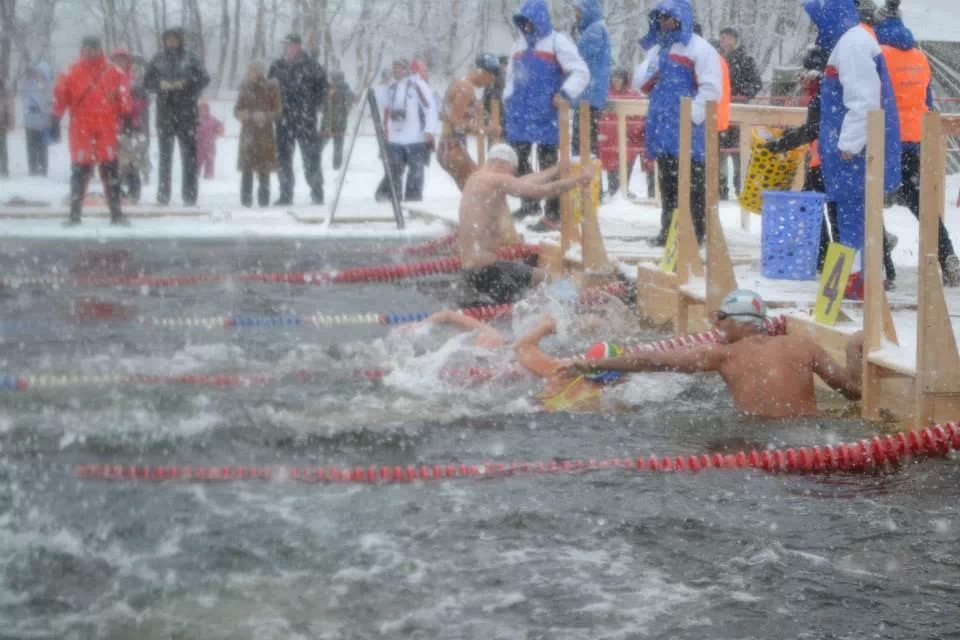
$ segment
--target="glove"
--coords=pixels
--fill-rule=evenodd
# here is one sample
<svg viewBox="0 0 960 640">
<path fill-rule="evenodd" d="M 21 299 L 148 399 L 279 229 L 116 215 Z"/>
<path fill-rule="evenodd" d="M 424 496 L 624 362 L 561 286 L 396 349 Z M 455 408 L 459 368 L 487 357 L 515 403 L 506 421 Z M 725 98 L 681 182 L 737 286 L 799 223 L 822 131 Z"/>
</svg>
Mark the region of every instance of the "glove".
<svg viewBox="0 0 960 640">
<path fill-rule="evenodd" d="M 162 91 L 171 91 L 174 87 L 174 83 L 166 80 L 161 80 L 159 83 L 159 89 Z"/>
<path fill-rule="evenodd" d="M 185 88 L 186 84 L 184 80 L 178 80 L 171 83 L 173 89 L 177 90 L 181 90 Z"/>
<path fill-rule="evenodd" d="M 267 120 L 267 113 L 260 111 L 256 111 L 252 113 L 252 118 L 253 122 L 257 125 L 263 125 Z"/>
<path fill-rule="evenodd" d="M 53 117 L 51 121 L 51 125 L 49 131 L 49 138 L 51 143 L 59 143 L 61 139 L 61 119 L 58 117 Z"/>
</svg>

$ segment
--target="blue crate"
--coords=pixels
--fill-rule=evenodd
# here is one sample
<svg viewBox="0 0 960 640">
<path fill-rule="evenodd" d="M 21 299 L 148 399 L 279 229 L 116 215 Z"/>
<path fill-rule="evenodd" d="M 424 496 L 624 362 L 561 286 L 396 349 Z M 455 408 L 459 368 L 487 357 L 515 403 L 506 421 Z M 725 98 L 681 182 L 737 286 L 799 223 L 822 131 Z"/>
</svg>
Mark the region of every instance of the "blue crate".
<svg viewBox="0 0 960 640">
<path fill-rule="evenodd" d="M 787 280 L 817 280 L 817 264 L 825 198 L 824 194 L 812 192 L 787 192 L 767 191 L 763 193 L 762 218 L 762 273 L 765 278 Z"/>
</svg>

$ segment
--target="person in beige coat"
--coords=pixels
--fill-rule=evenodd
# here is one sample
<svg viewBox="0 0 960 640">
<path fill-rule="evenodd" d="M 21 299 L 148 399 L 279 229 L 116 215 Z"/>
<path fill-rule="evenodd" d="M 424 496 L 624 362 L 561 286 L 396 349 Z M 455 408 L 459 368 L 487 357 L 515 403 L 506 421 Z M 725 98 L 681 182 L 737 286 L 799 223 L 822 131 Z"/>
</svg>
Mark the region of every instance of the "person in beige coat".
<svg viewBox="0 0 960 640">
<path fill-rule="evenodd" d="M 282 113 L 282 102 L 278 81 L 266 78 L 265 67 L 262 63 L 254 62 L 249 65 L 246 78 L 240 90 L 234 112 L 235 116 L 241 123 L 238 159 L 238 169 L 242 172 L 241 187 L 241 204 L 245 207 L 252 207 L 253 174 L 257 174 L 259 183 L 258 190 L 258 204 L 262 207 L 268 206 L 270 198 L 270 173 L 275 171 L 277 166 L 276 138 L 274 125 Z"/>
</svg>

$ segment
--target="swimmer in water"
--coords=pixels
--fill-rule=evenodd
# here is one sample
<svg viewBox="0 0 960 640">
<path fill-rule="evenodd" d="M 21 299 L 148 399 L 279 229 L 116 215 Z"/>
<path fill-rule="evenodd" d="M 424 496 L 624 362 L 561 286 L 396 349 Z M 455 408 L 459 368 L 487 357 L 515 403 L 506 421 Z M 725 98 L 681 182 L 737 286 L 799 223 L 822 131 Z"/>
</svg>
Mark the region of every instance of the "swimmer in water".
<svg viewBox="0 0 960 640">
<path fill-rule="evenodd" d="M 557 359 L 545 353 L 539 345 L 543 338 L 556 332 L 556 319 L 547 315 L 532 331 L 517 341 L 513 347 L 518 362 L 531 373 L 545 379 L 544 388 L 535 396 L 544 411 L 569 411 L 586 412 L 598 410 L 603 393 L 608 388 L 622 382 L 625 376 L 619 371 L 607 370 L 597 367 L 587 371 L 575 371 L 571 367 L 574 360 Z M 584 356 L 585 361 L 593 362 L 623 354 L 621 347 L 609 343 L 601 342 L 590 347 Z"/>
<path fill-rule="evenodd" d="M 638 372 L 662 371 L 684 373 L 717 372 L 722 377 L 731 393 L 736 409 L 744 414 L 768 418 L 815 416 L 817 412 L 814 383 L 814 374 L 818 376 L 828 385 L 849 399 L 860 399 L 861 389 L 862 340 L 859 336 L 850 342 L 847 349 L 847 367 L 840 366 L 810 337 L 793 335 L 769 336 L 765 327 L 766 305 L 756 293 L 746 290 L 738 290 L 729 294 L 715 315 L 714 324 L 723 335 L 723 342 L 678 352 L 642 352 L 596 360 L 567 362 L 556 374 L 569 377 L 594 373 L 599 371 Z"/>
</svg>

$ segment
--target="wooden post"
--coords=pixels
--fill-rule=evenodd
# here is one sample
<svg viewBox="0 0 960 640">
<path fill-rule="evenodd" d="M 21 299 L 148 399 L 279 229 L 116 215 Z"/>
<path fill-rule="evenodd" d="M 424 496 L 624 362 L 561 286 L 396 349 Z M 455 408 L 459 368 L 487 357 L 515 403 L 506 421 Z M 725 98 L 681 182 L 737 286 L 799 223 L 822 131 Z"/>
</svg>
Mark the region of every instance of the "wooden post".
<svg viewBox="0 0 960 640">
<path fill-rule="evenodd" d="M 579 242 L 579 229 L 576 221 L 573 216 L 569 192 L 560 196 L 561 234 L 561 250 L 564 257 L 572 244 Z M 564 100 L 558 110 L 559 142 L 559 162 L 561 167 L 570 167 L 570 107 Z"/>
<path fill-rule="evenodd" d="M 593 201 L 592 185 L 581 187 L 581 236 L 584 273 L 585 277 L 584 286 L 591 287 L 603 284 L 613 275 L 613 269 L 607 256 L 599 226 L 597 211 Z M 591 145 L 591 114 L 589 102 L 581 100 L 579 112 L 580 154 L 581 166 L 585 172 L 595 161 L 592 156 Z M 601 180 L 598 173 L 597 179 Z"/>
<path fill-rule="evenodd" d="M 862 414 L 866 419 L 880 419 L 880 369 L 869 362 L 869 355 L 881 349 L 884 337 L 893 342 L 897 341 L 891 313 L 887 302 L 882 273 L 885 148 L 885 116 L 883 111 L 875 110 L 868 113 L 868 137 L 866 153 L 865 216 L 865 241 L 862 270 L 865 283 L 864 304 L 864 349 L 862 391 Z"/>
<path fill-rule="evenodd" d="M 618 167 L 620 186 L 619 190 L 621 195 L 626 199 L 628 192 L 628 178 L 627 137 L 627 116 L 618 105 L 616 109 L 617 113 L 618 155 Z"/>
<path fill-rule="evenodd" d="M 477 149 L 477 165 L 480 166 L 484 165 L 486 161 L 486 156 L 487 144 L 485 132 L 486 124 L 486 113 L 482 101 L 476 102 L 476 121 L 478 130 L 476 135 Z"/>
<path fill-rule="evenodd" d="M 682 98 L 679 137 L 679 165 L 677 223 L 678 250 L 677 278 L 680 285 L 687 284 L 692 277 L 703 277 L 704 273 L 692 218 L 691 205 L 692 159 L 692 137 L 693 133 L 692 116 L 692 99 Z"/>
<path fill-rule="evenodd" d="M 752 149 L 752 145 L 753 127 L 745 122 L 740 125 L 739 150 L 739 156 L 741 181 L 740 188 L 742 193 L 746 181 Z M 741 229 L 749 232 L 751 224 L 751 213 L 745 210 L 741 206 Z"/>
<path fill-rule="evenodd" d="M 725 296 L 738 287 L 735 277 L 719 215 L 719 190 L 720 160 L 719 136 L 717 128 L 717 104 L 714 100 L 706 103 L 705 137 L 706 171 L 706 227 L 707 231 L 706 299 L 706 310 L 708 317 L 720 307 Z"/>
<path fill-rule="evenodd" d="M 950 394 L 955 402 L 960 398 L 960 356 L 945 300 L 938 260 L 938 227 L 945 210 L 945 149 L 941 116 L 933 111 L 924 115 L 922 144 L 919 260 L 918 287 L 917 356 L 915 395 L 915 418 L 917 427 L 923 427 L 944 416 L 938 416 L 936 395 Z"/>
</svg>

